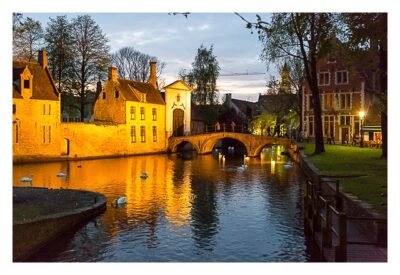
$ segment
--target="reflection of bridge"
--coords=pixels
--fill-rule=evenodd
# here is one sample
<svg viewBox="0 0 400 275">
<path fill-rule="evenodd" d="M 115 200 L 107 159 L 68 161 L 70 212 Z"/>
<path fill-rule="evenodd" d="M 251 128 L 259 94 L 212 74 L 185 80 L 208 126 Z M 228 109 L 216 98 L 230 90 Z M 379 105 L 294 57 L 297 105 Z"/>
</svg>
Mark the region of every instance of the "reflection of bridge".
<svg viewBox="0 0 400 275">
<path fill-rule="evenodd" d="M 178 146 L 186 142 L 191 144 L 196 151 L 200 154 L 206 154 L 212 152 L 213 148 L 218 141 L 222 139 L 227 138 L 233 139 L 239 141 L 244 144 L 246 148 L 248 156 L 253 157 L 258 156 L 263 148 L 268 145 L 275 145 L 273 144 L 282 145 L 288 148 L 291 144 L 291 140 L 286 138 L 281 138 L 240 133 L 230 132 L 213 132 L 215 133 L 210 133 L 187 136 L 174 137 L 170 137 L 168 141 L 168 151 L 173 153 L 178 150 Z"/>
</svg>

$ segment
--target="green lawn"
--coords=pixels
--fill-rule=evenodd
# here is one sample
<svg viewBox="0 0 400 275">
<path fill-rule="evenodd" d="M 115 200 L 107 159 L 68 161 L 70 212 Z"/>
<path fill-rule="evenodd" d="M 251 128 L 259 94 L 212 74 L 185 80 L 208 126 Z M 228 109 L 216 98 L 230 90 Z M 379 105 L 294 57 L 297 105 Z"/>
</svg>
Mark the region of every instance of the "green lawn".
<svg viewBox="0 0 400 275">
<path fill-rule="evenodd" d="M 314 144 L 308 143 L 304 143 L 304 152 L 319 170 L 322 175 L 340 178 L 340 186 L 344 192 L 350 193 L 356 196 L 360 199 L 371 204 L 376 210 L 385 215 L 387 214 L 387 160 L 381 158 L 381 150 L 377 149 L 353 147 L 349 146 L 333 145 L 325 145 L 325 153 L 318 155 L 312 155 L 314 148 Z"/>
</svg>

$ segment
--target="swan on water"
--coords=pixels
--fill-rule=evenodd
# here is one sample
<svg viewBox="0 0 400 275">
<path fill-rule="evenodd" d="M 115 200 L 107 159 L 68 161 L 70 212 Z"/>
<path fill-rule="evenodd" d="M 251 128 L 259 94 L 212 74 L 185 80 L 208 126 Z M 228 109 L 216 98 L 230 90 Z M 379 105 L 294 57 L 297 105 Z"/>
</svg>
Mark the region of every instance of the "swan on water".
<svg viewBox="0 0 400 275">
<path fill-rule="evenodd" d="M 57 177 L 65 177 L 68 175 L 64 173 L 59 173 L 58 172 Z"/>
<path fill-rule="evenodd" d="M 31 183 L 32 181 L 32 176 L 28 176 L 30 177 L 23 177 L 19 180 L 23 183 Z"/>
<path fill-rule="evenodd" d="M 291 162 L 287 162 L 289 163 L 285 163 L 284 166 L 283 164 L 284 168 L 289 168 L 293 167 L 293 163 Z"/>
<path fill-rule="evenodd" d="M 112 203 L 112 206 L 116 207 L 121 206 L 125 204 L 127 200 L 126 201 L 126 197 L 119 197 L 121 198 L 114 199 Z"/>
<path fill-rule="evenodd" d="M 140 178 L 145 179 L 149 176 L 148 175 L 146 172 L 142 172 L 140 176 Z"/>
</svg>

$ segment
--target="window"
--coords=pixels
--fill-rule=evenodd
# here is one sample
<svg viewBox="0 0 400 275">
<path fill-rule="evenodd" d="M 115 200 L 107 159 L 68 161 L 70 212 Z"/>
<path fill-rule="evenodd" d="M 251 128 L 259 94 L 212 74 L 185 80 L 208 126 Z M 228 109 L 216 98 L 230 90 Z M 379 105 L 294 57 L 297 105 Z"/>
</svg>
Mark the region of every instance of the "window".
<svg viewBox="0 0 400 275">
<path fill-rule="evenodd" d="M 179 102 L 180 102 L 180 98 L 181 98 L 179 94 L 178 93 L 176 101 Z"/>
<path fill-rule="evenodd" d="M 321 86 L 326 86 L 330 84 L 330 73 L 328 72 L 322 72 L 318 74 L 318 85 Z"/>
<path fill-rule="evenodd" d="M 145 120 L 145 108 L 143 107 L 140 108 L 141 120 Z"/>
<path fill-rule="evenodd" d="M 130 107 L 130 112 L 131 118 L 129 119 L 134 120 L 135 120 L 136 110 L 137 109 L 133 106 Z"/>
<path fill-rule="evenodd" d="M 119 98 L 119 91 L 117 90 L 115 90 L 115 98 Z"/>
<path fill-rule="evenodd" d="M 153 108 L 152 111 L 152 115 L 153 121 L 156 121 L 157 119 L 157 115 L 156 108 Z"/>
<path fill-rule="evenodd" d="M 51 105 L 49 103 L 48 114 L 49 115 L 51 115 Z"/>
<path fill-rule="evenodd" d="M 106 99 L 106 93 L 104 91 L 102 94 L 102 98 L 105 99 Z"/>
<path fill-rule="evenodd" d="M 145 142 L 145 126 L 140 126 L 140 131 L 141 141 L 142 143 Z"/>
<path fill-rule="evenodd" d="M 324 116 L 324 122 L 323 120 L 324 126 L 323 128 L 324 132 L 324 136 L 329 137 L 333 137 L 334 135 L 334 116 Z"/>
<path fill-rule="evenodd" d="M 16 104 L 13 104 L 13 114 L 16 114 Z"/>
<path fill-rule="evenodd" d="M 136 128 L 135 126 L 131 126 L 131 134 L 130 132 L 131 139 L 131 143 L 136 143 Z"/>
<path fill-rule="evenodd" d="M 314 118 L 313 116 L 309 116 L 308 119 L 308 124 L 309 136 L 314 136 Z"/>
<path fill-rule="evenodd" d="M 30 87 L 30 81 L 28 80 L 24 80 L 24 87 L 25 89 L 29 89 Z"/>
<path fill-rule="evenodd" d="M 15 143 L 18 143 L 19 139 L 18 141 L 19 133 L 19 129 L 18 124 L 15 124 Z"/>
<path fill-rule="evenodd" d="M 45 105 L 44 103 L 43 105 L 43 115 L 45 115 L 46 114 Z"/>
<path fill-rule="evenodd" d="M 344 94 L 340 94 L 339 100 L 340 102 L 340 109 L 351 109 L 351 95 L 350 93 L 346 93 Z"/>
<path fill-rule="evenodd" d="M 347 84 L 348 82 L 348 72 L 346 71 L 337 71 L 336 74 L 336 84 Z"/>
<path fill-rule="evenodd" d="M 48 143 L 52 142 L 51 141 L 51 126 L 48 126 Z"/>
<path fill-rule="evenodd" d="M 46 130 L 44 125 L 43 128 L 43 143 L 46 143 Z"/>
<path fill-rule="evenodd" d="M 354 121 L 354 133 L 357 137 L 360 133 L 360 125 L 359 116 L 355 116 L 353 117 Z"/>
<path fill-rule="evenodd" d="M 334 94 L 332 93 L 328 94 L 325 94 L 324 97 L 324 105 L 325 109 L 329 109 L 334 108 Z"/>
<path fill-rule="evenodd" d="M 340 116 L 340 125 L 350 125 L 351 120 L 351 116 Z"/>
<path fill-rule="evenodd" d="M 157 142 L 157 131 L 156 126 L 153 126 L 153 142 Z"/>
<path fill-rule="evenodd" d="M 314 105 L 314 103 L 312 95 L 309 95 L 308 98 L 308 110 L 312 110 Z"/>
</svg>

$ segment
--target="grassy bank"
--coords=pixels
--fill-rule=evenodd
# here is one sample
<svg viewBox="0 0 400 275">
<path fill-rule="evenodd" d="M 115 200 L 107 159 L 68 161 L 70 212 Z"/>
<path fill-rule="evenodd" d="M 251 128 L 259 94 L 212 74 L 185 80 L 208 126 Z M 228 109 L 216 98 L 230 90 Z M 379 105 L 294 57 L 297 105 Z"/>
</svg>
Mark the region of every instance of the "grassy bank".
<svg viewBox="0 0 400 275">
<path fill-rule="evenodd" d="M 314 144 L 308 143 L 304 143 L 304 152 L 319 170 L 321 174 L 340 179 L 340 186 L 343 191 L 355 195 L 360 199 L 372 205 L 376 210 L 385 215 L 387 214 L 387 160 L 381 158 L 381 150 L 368 148 L 363 148 L 347 146 L 333 145 L 325 145 L 325 153 L 318 155 L 312 155 L 314 148 Z"/>
</svg>

